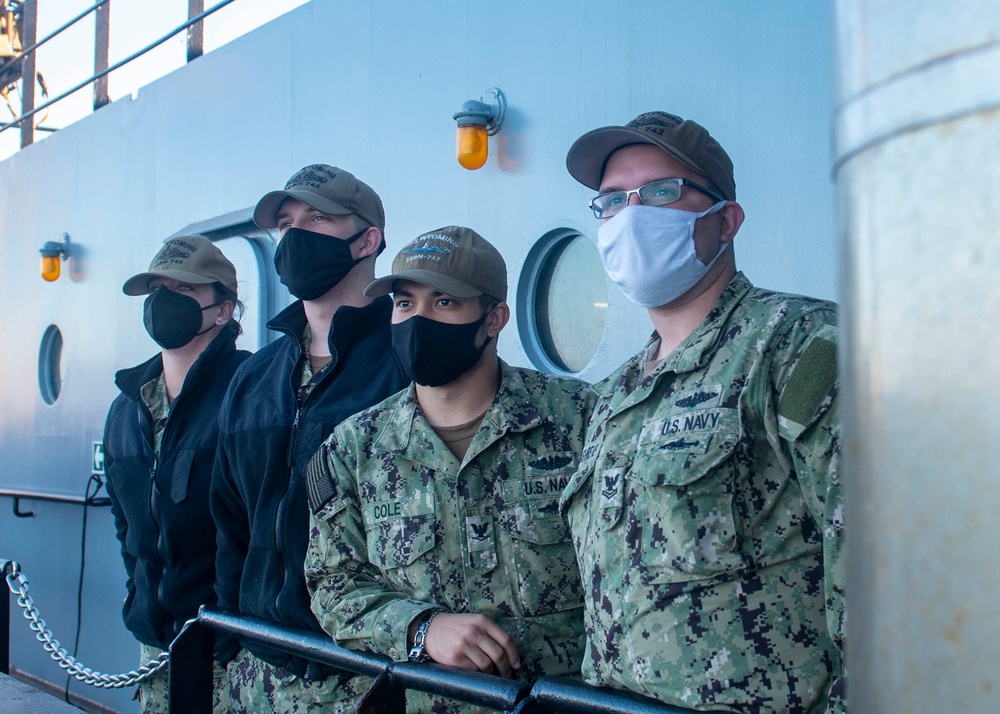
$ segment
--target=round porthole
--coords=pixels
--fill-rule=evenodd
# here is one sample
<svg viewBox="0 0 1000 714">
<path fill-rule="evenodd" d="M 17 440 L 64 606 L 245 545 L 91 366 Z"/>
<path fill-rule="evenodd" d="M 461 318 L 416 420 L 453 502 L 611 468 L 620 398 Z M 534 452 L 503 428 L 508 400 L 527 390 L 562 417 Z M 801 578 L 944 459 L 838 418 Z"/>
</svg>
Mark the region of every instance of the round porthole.
<svg viewBox="0 0 1000 714">
<path fill-rule="evenodd" d="M 63 339 L 60 331 L 56 325 L 50 325 L 44 332 L 39 351 L 38 376 L 40 393 L 45 403 L 51 405 L 55 403 L 60 394 L 62 384 L 61 367 L 61 359 L 63 344 Z"/>
<path fill-rule="evenodd" d="M 584 369 L 597 352 L 602 340 L 607 320 L 608 302 L 605 276 L 598 252 L 589 239 L 570 229 L 558 229 L 543 236 L 529 252 L 523 268 L 519 285 L 518 320 L 522 343 L 529 358 L 537 368 L 550 372 L 577 373 Z"/>
</svg>

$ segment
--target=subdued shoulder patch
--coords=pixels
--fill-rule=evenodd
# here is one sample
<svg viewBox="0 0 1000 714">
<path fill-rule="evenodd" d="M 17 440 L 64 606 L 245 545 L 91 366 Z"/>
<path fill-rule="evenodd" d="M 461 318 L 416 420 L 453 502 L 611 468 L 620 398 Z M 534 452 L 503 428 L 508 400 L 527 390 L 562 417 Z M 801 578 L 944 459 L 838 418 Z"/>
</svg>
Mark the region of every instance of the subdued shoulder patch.
<svg viewBox="0 0 1000 714">
<path fill-rule="evenodd" d="M 794 368 L 778 404 L 778 415 L 790 421 L 807 426 L 816 414 L 817 409 L 826 397 L 837 376 L 837 347 L 834 342 L 821 338 L 814 338 L 806 348 Z"/>
<path fill-rule="evenodd" d="M 326 468 L 324 468 L 328 448 L 325 442 L 308 464 L 306 474 L 309 507 L 314 514 L 318 513 L 323 506 L 333 498 L 336 492 L 332 479 Z"/>
</svg>

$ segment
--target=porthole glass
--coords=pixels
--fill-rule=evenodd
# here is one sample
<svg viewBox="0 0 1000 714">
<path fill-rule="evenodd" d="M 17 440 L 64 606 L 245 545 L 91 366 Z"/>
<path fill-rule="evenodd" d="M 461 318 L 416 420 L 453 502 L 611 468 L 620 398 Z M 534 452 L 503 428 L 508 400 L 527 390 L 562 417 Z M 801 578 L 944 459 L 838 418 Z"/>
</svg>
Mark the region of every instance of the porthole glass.
<svg viewBox="0 0 1000 714">
<path fill-rule="evenodd" d="M 607 318 L 608 300 L 605 277 L 598 252 L 590 240 L 574 231 L 563 229 L 547 233 L 530 251 L 523 268 L 519 296 L 519 326 L 525 350 L 536 367 L 550 371 L 573 373 L 582 371 L 595 355 L 603 337 Z"/>
<path fill-rule="evenodd" d="M 61 368 L 61 359 L 63 344 L 63 339 L 60 331 L 57 326 L 51 325 L 44 331 L 39 351 L 38 376 L 40 393 L 45 403 L 50 405 L 54 404 L 60 395 L 62 383 Z"/>
<path fill-rule="evenodd" d="M 223 224 L 217 219 L 186 227 L 184 233 L 203 235 L 213 241 L 234 265 L 237 270 L 239 296 L 246 309 L 241 319 L 243 333 L 237 341 L 237 348 L 256 351 L 281 337 L 281 333 L 270 330 L 265 326 L 269 320 L 295 300 L 280 284 L 273 262 L 277 232 L 259 228 L 251 222 L 239 220 L 231 224 L 225 222 L 227 217 L 222 217 Z"/>
<path fill-rule="evenodd" d="M 267 290 L 266 272 L 262 270 L 263 254 L 253 240 L 243 235 L 237 235 L 213 241 L 234 265 L 237 273 L 239 299 L 243 302 L 246 312 L 241 316 L 242 333 L 237 342 L 237 348 L 256 351 L 267 344 L 266 340 L 267 334 L 266 321 L 270 317 Z"/>
</svg>

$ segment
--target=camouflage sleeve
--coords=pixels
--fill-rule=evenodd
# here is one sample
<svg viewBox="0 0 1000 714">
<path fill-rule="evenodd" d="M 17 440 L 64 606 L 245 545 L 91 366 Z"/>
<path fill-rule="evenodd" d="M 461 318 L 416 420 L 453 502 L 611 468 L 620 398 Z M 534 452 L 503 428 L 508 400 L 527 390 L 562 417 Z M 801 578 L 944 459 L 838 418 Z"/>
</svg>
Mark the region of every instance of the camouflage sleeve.
<svg viewBox="0 0 1000 714">
<path fill-rule="evenodd" d="M 339 645 L 352 649 L 364 649 L 385 654 L 397 661 L 405 661 L 408 655 L 407 637 L 410 621 L 437 605 L 408 598 L 388 586 L 379 569 L 369 561 L 366 536 L 357 491 L 356 475 L 358 464 L 347 444 L 353 437 L 338 428 L 312 459 L 307 470 L 310 498 L 310 534 L 305 563 L 306 584 L 311 598 L 311 608 L 321 626 Z M 325 502 L 317 503 L 313 493 L 327 495 Z"/>
<path fill-rule="evenodd" d="M 795 475 L 810 513 L 822 530 L 827 623 L 831 638 L 841 651 L 842 663 L 846 612 L 844 592 L 845 568 L 842 550 L 844 530 L 843 498 L 840 477 L 841 441 L 841 425 L 838 400 L 839 384 L 837 369 L 837 335 L 836 316 L 830 311 L 818 310 L 800 317 L 784 335 L 776 351 L 772 366 L 776 395 L 778 431 L 790 454 Z M 830 698 L 831 711 L 843 711 L 842 698 L 836 695 L 845 683 L 837 681 Z"/>
</svg>

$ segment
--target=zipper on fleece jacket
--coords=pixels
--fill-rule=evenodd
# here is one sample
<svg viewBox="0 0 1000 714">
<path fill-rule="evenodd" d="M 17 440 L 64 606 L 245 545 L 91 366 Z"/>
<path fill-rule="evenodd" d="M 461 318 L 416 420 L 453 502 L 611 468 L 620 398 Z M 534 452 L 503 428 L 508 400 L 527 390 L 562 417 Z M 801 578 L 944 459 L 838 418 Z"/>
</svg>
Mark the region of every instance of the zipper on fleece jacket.
<svg viewBox="0 0 1000 714">
<path fill-rule="evenodd" d="M 286 458 L 286 463 L 288 476 L 284 491 L 277 506 L 275 522 L 275 551 L 280 563 L 280 570 L 282 574 L 282 581 L 276 593 L 274 600 L 275 615 L 280 623 L 280 602 L 288 581 L 288 574 L 282 546 L 283 520 L 284 506 L 288 497 L 294 475 L 294 460 L 301 419 L 313 395 L 320 386 L 330 375 L 336 367 L 339 357 L 337 350 L 331 345 L 331 362 L 325 367 L 320 379 L 299 404 L 298 392 L 294 387 L 293 382 L 296 370 L 292 371 L 289 382 L 292 392 L 296 396 L 297 408 L 293 419 Z M 303 359 L 300 348 L 299 360 Z"/>
<path fill-rule="evenodd" d="M 157 500 L 155 480 L 159 464 L 158 458 L 154 457 L 152 466 L 150 470 L 149 487 L 149 505 L 151 521 L 156 531 L 156 552 L 160 560 L 159 577 L 155 587 L 155 601 L 158 608 L 164 616 L 169 615 L 163 603 L 163 588 L 165 579 L 166 564 L 163 549 L 163 534 L 157 514 Z"/>
</svg>

